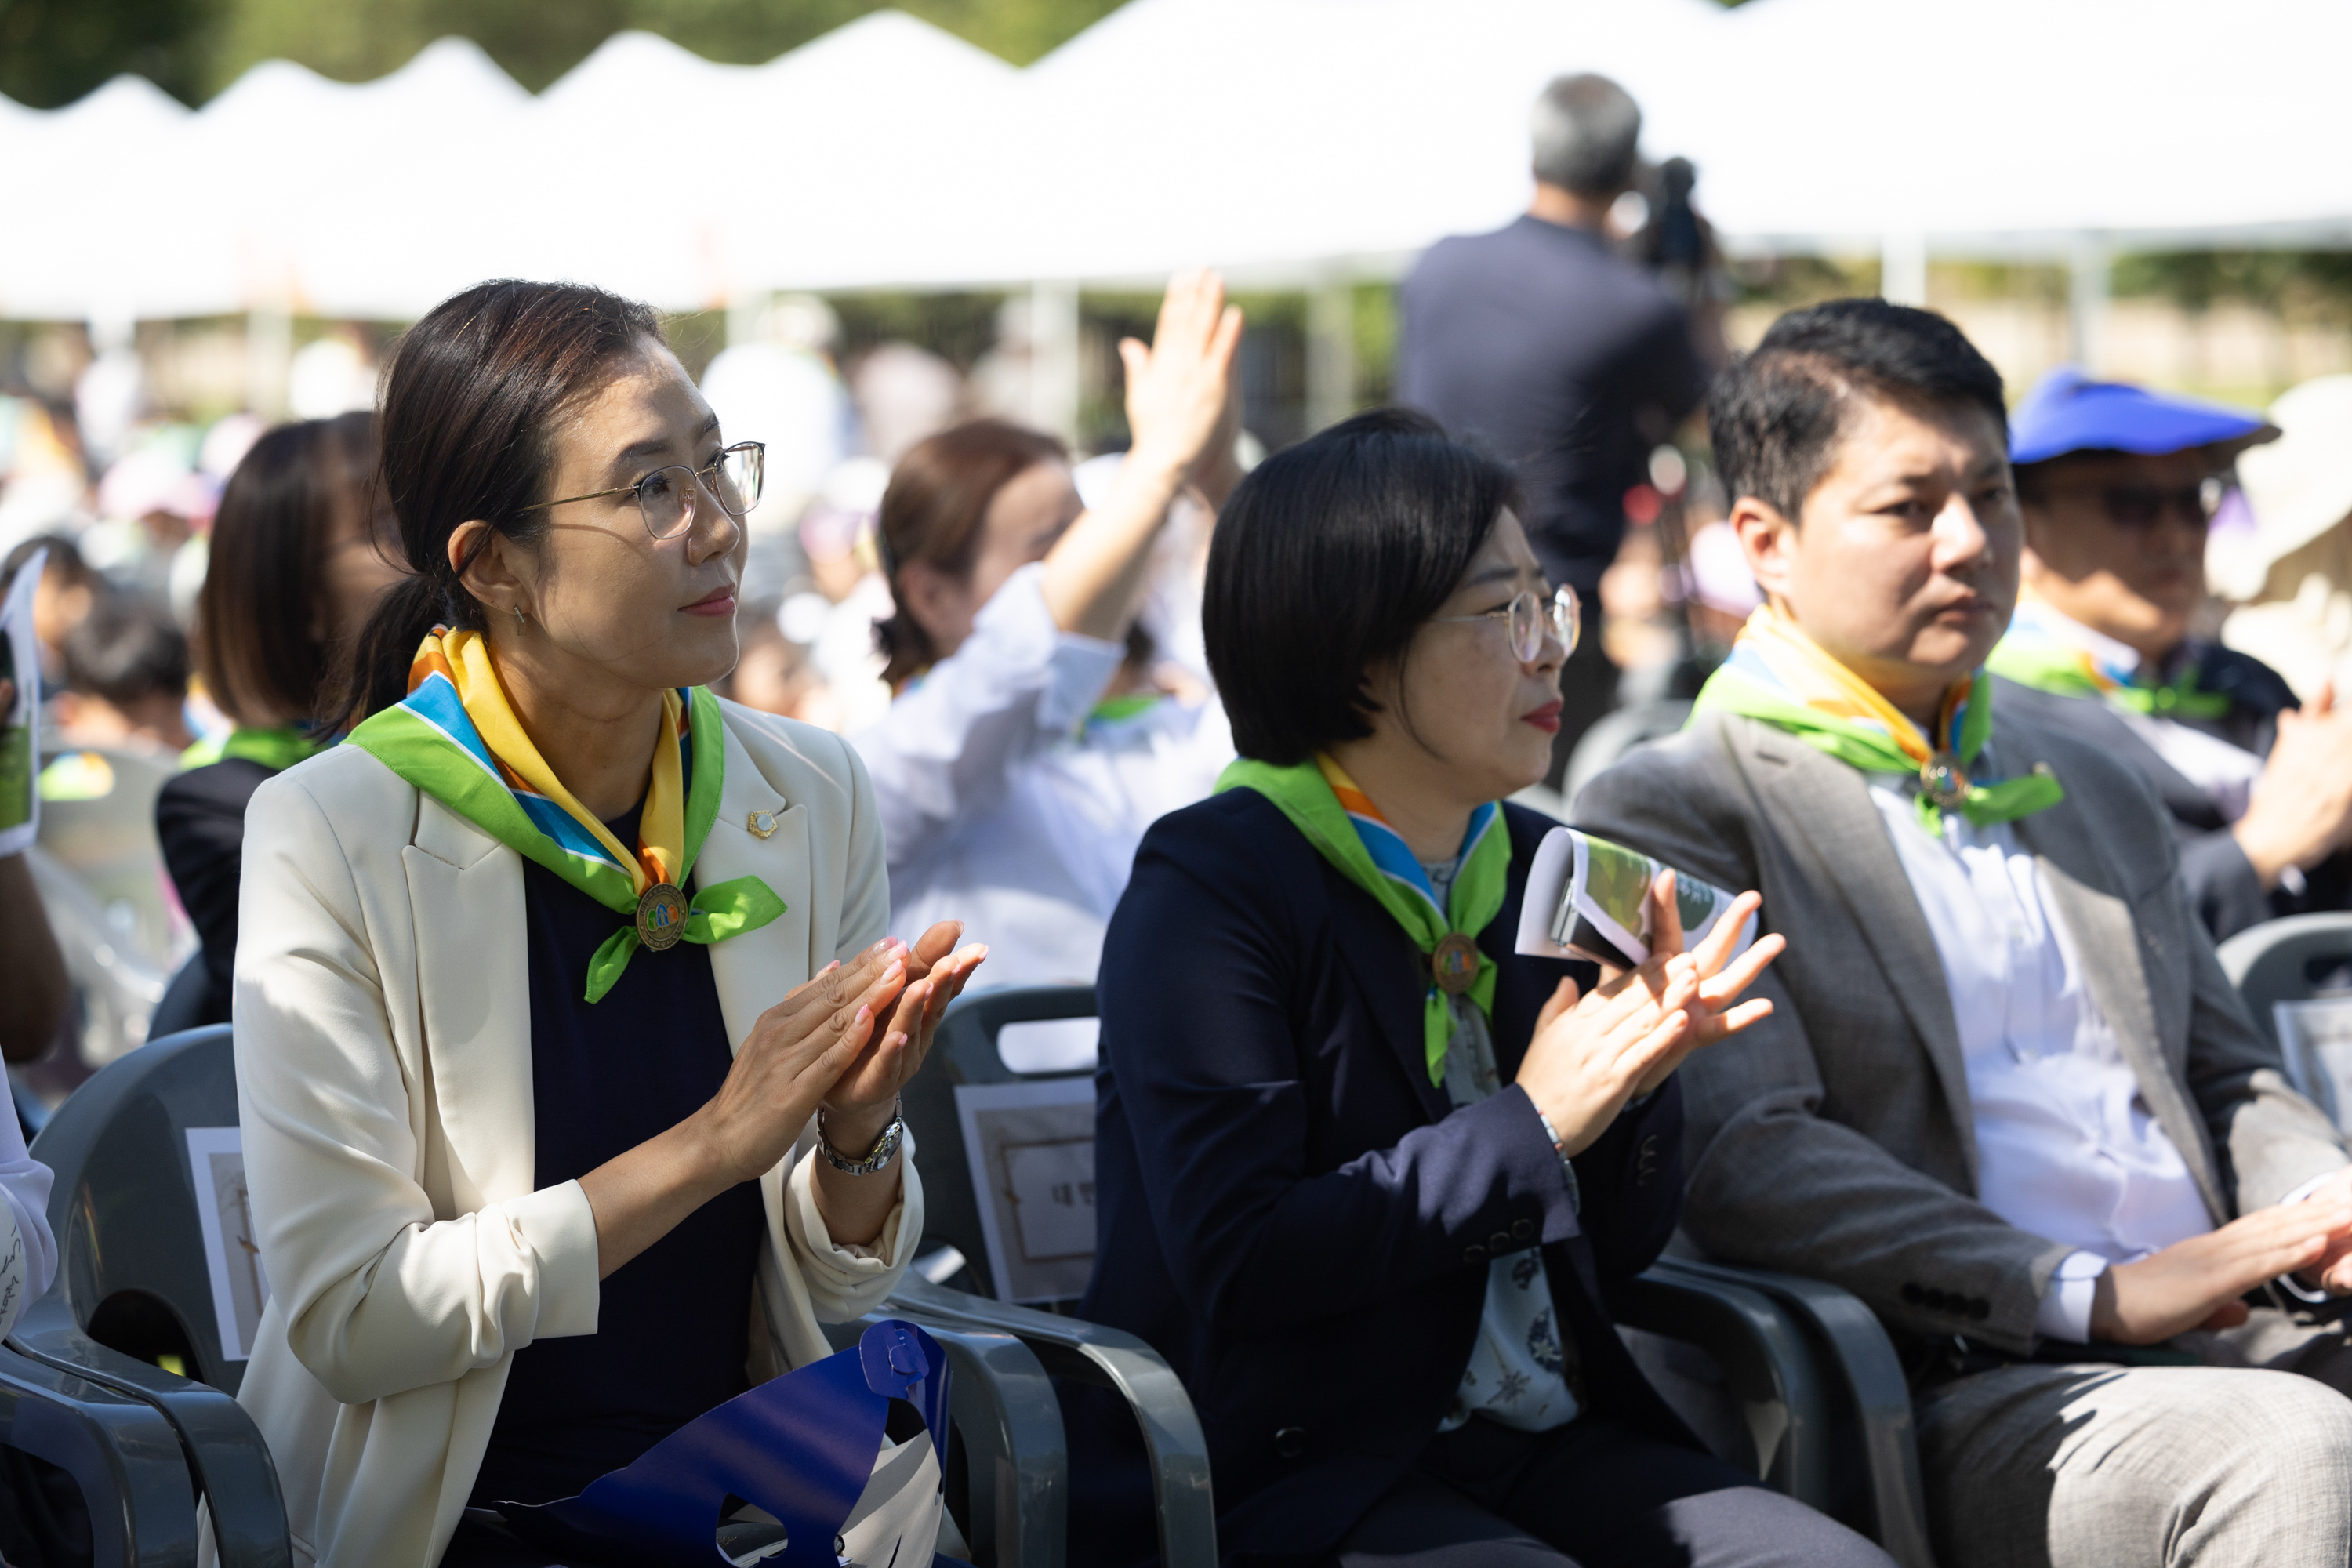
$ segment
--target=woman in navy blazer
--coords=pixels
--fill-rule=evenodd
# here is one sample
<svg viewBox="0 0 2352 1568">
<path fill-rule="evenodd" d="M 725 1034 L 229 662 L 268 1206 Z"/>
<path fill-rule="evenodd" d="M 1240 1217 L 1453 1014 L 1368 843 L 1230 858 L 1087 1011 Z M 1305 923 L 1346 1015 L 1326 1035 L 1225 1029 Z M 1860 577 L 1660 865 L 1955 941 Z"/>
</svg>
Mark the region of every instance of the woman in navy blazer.
<svg viewBox="0 0 2352 1568">
<path fill-rule="evenodd" d="M 1544 775 L 1574 616 L 1555 602 L 1512 511 L 1510 475 L 1416 416 L 1388 411 L 1357 418 L 1265 462 L 1228 503 L 1212 549 L 1204 617 L 1210 655 L 1244 757 L 1215 797 L 1162 818 L 1147 835 L 1104 948 L 1097 1164 L 1099 1249 L 1082 1316 L 1144 1336 L 1183 1377 L 1209 1436 L 1225 1561 L 1235 1563 L 1884 1563 L 1870 1544 L 1709 1456 L 1643 1379 L 1612 1327 L 1611 1297 L 1655 1258 L 1675 1225 L 1682 1184 L 1678 1062 L 1768 1008 L 1735 999 L 1780 948 L 1770 936 L 1732 959 L 1726 938 L 1683 956 L 1668 878 L 1653 893 L 1660 956 L 1624 975 L 1513 952 L 1527 867 L 1550 820 L 1498 800 Z M 1134 1436 L 1087 1403 L 1073 1451 L 1097 1460 Z"/>
</svg>

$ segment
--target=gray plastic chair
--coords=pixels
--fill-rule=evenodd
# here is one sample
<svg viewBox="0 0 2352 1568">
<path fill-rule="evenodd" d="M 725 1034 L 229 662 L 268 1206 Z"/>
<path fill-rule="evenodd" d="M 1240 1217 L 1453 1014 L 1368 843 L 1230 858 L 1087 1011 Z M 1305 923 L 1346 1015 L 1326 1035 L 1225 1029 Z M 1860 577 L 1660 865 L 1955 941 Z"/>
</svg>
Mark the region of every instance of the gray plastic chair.
<svg viewBox="0 0 2352 1568">
<path fill-rule="evenodd" d="M 192 1568 L 196 1559 L 196 1511 L 188 1467 L 176 1428 L 151 1404 L 7 1349 L 0 1347 L 0 1442 L 60 1468 L 73 1478 L 87 1509 L 91 1534 L 91 1563 L 100 1568 Z"/>
<path fill-rule="evenodd" d="M 1215 1512 L 1205 1437 L 1183 1385 L 1160 1356 L 1140 1339 L 1122 1331 L 938 1285 L 909 1272 L 889 1309 L 925 1324 L 1014 1336 L 1052 1374 L 1111 1389 L 1122 1396 L 1141 1430 L 1153 1480 L 1160 1562 L 1167 1568 L 1212 1568 L 1217 1562 Z M 953 1092 L 956 1085 L 1013 1082 L 1024 1077 L 1006 1068 L 997 1047 L 997 1034 L 1010 1023 L 1094 1017 L 1097 1001 L 1091 985 L 1005 989 L 961 997 L 942 1021 L 930 1060 L 904 1095 L 904 1113 L 914 1132 L 925 1181 L 926 1241 L 952 1246 L 964 1255 L 972 1283 L 988 1289 L 987 1254 Z M 1026 1075 L 1034 1078 L 1086 1077 L 1083 1072 Z"/>
<path fill-rule="evenodd" d="M 1717 1424 L 1744 1431 L 1750 1452 L 1728 1457 L 1752 1463 L 1760 1479 L 1875 1539 L 1905 1568 L 1933 1568 L 1908 1388 L 1891 1342 L 1873 1313 L 1854 1296 L 1831 1285 L 1717 1263 L 1664 1258 L 1634 1282 L 1618 1316 L 1622 1325 L 1696 1347 L 1721 1373 L 1720 1396 L 1732 1405 Z M 1163 1563 L 1213 1560 L 1213 1510 L 1202 1452 L 1197 1505 L 1185 1493 L 1199 1423 L 1171 1371 L 1139 1341 L 1094 1325 L 920 1282 L 911 1275 L 900 1291 L 910 1316 L 928 1311 L 943 1321 L 1012 1333 L 1028 1342 L 1048 1370 L 1120 1388 L 1144 1426 L 1160 1501 Z M 1007 1023 L 1094 1016 L 1092 986 L 1006 989 L 961 998 L 943 1019 L 929 1067 L 909 1089 L 904 1104 L 925 1175 L 927 1240 L 948 1243 L 974 1261 L 986 1256 L 952 1091 L 956 1084 L 1015 1081 L 996 1048 L 996 1035 Z M 1199 1532 L 1206 1558 L 1175 1557 L 1169 1548 L 1171 1496 L 1185 1506 L 1177 1526 L 1189 1534 L 1193 1506 L 1208 1517 Z M 1181 1420 L 1155 1440 L 1154 1415 L 1181 1410 Z M 975 1262 L 970 1279 L 986 1289 L 985 1262 Z"/>
<path fill-rule="evenodd" d="M 2224 971 L 2246 1004 L 2258 1029 L 2275 1046 L 2279 1044 L 2273 1008 L 2278 1003 L 2308 1000 L 2315 994 L 2316 985 L 2309 972 L 2313 964 L 2352 965 L 2352 913 L 2332 912 L 2293 916 L 2262 922 L 2222 942 L 2217 951 Z"/>
<path fill-rule="evenodd" d="M 224 1564 L 284 1568 L 292 1562 L 278 1481 L 261 1435 L 233 1397 L 245 1364 L 226 1358 L 220 1342 L 185 1132 L 189 1128 L 236 1127 L 238 1118 L 229 1028 L 217 1026 L 157 1040 L 103 1068 L 58 1109 L 30 1151 L 56 1173 L 48 1215 L 58 1246 L 58 1275 L 47 1296 L 28 1307 L 7 1342 L 20 1355 L 152 1407 L 176 1431 L 189 1473 L 207 1499 Z M 154 1359 L 176 1355 L 187 1376 L 166 1372 Z"/>
<path fill-rule="evenodd" d="M 244 1412 L 218 1390 L 237 1386 L 245 1363 L 227 1359 L 219 1340 L 184 1135 L 188 1129 L 238 1124 L 230 1028 L 215 1026 L 158 1040 L 100 1072 L 65 1103 L 33 1148 L 58 1173 L 50 1211 L 60 1250 L 58 1284 L 21 1320 L 10 1345 L 48 1375 L 84 1379 L 162 1416 L 188 1455 L 173 1460 L 184 1491 L 192 1470 L 210 1496 L 223 1563 L 273 1568 L 290 1563 L 281 1496 L 265 1446 Z M 1050 1379 L 1036 1357 L 1013 1335 L 926 1320 L 950 1356 L 952 1416 L 967 1467 L 970 1539 L 982 1568 L 1061 1568 L 1067 1486 L 1066 1440 Z M 152 1354 L 166 1342 L 205 1385 L 169 1373 L 126 1351 Z M 837 1347 L 855 1343 L 863 1324 L 828 1326 Z"/>
<path fill-rule="evenodd" d="M 148 1023 L 149 1036 L 158 1039 L 203 1026 L 203 1015 L 211 994 L 211 975 L 201 949 L 188 957 L 172 975 Z"/>
<path fill-rule="evenodd" d="M 950 1365 L 950 1420 L 961 1441 L 965 1469 L 966 1533 L 979 1568 L 1065 1568 L 1068 1481 L 1066 1436 L 1051 1380 L 1038 1359 L 1020 1340 L 1004 1332 L 954 1328 L 933 1317 L 921 1324 L 946 1349 Z M 884 1316 L 910 1316 L 893 1308 L 853 1323 L 824 1325 L 835 1350 L 853 1347 L 868 1326 Z"/>
</svg>

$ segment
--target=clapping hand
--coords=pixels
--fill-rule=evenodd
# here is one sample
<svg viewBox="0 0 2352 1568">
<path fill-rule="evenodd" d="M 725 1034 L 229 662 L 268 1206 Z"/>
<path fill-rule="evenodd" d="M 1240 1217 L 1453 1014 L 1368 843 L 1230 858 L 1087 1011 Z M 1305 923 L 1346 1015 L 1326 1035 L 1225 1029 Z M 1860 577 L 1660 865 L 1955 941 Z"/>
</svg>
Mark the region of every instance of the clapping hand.
<svg viewBox="0 0 2352 1568">
<path fill-rule="evenodd" d="M 1632 1099 L 1654 1092 L 1691 1053 L 1759 1022 L 1773 1010 L 1769 999 L 1736 1000 L 1786 946 L 1778 933 L 1762 936 L 1734 962 L 1730 956 L 1739 932 L 1761 902 L 1752 890 L 1734 900 L 1696 950 L 1685 954 L 1671 869 L 1659 875 L 1652 889 L 1651 957 L 1633 971 L 1604 970 L 1602 983 L 1587 994 L 1565 978 L 1539 1015 L 1535 1035 L 1517 1078 L 1571 1155 L 1594 1142 Z"/>
<path fill-rule="evenodd" d="M 939 1020 L 988 953 L 985 945 L 954 946 L 964 927 L 960 922 L 947 921 L 932 925 L 903 955 L 906 980 L 884 1022 L 868 1043 L 844 1069 L 823 1100 L 828 1125 L 854 1142 L 870 1124 L 876 1136 L 887 1125 L 900 1091 L 920 1068 L 929 1052 Z"/>
</svg>

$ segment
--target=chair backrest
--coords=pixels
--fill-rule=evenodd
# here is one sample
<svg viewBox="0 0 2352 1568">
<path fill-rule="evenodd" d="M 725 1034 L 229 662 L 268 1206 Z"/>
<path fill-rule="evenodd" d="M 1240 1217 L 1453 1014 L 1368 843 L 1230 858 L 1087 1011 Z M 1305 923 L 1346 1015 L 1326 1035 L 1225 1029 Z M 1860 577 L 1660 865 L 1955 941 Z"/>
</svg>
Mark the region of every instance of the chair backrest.
<svg viewBox="0 0 2352 1568">
<path fill-rule="evenodd" d="M 2352 969 L 2352 912 L 2298 915 L 2263 922 L 2224 941 L 2217 952 L 2261 1033 L 2280 1048 L 2291 1079 L 2344 1125 L 2352 1121 L 2352 994 L 2344 991 L 2347 971 Z"/>
<path fill-rule="evenodd" d="M 1093 1097 L 1091 1070 L 1018 1073 L 1005 1064 L 997 1037 L 1008 1024 L 1092 1017 L 1097 1005 L 1092 985 L 1013 988 L 974 994 L 960 999 L 943 1018 L 929 1059 L 903 1093 L 903 1110 L 915 1140 L 926 1199 L 925 1237 L 962 1252 L 974 1290 L 1009 1300 L 1048 1301 L 1073 1299 L 1082 1292 L 1093 1255 Z M 1025 1225 L 1019 1203 L 1025 1195 L 1034 1203 Z"/>
<path fill-rule="evenodd" d="M 149 1034 L 156 1039 L 202 1026 L 211 994 L 211 973 L 201 950 L 191 954 L 173 974 L 148 1024 Z"/>
<path fill-rule="evenodd" d="M 56 1175 L 48 1213 L 59 1250 L 58 1286 L 81 1330 L 100 1343 L 234 1394 L 241 1381 L 252 1330 L 267 1291 L 253 1243 L 245 1190 L 231 1030 L 215 1026 L 154 1040 L 100 1071 L 58 1108 L 30 1149 Z"/>
</svg>

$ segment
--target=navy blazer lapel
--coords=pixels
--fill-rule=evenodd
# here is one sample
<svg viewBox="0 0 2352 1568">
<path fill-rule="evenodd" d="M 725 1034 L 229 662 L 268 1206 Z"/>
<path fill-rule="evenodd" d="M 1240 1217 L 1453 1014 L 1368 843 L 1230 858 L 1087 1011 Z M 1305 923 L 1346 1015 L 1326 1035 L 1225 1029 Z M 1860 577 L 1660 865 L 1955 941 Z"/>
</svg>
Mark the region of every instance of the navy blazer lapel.
<svg viewBox="0 0 2352 1568">
<path fill-rule="evenodd" d="M 1331 894 L 1331 938 L 1432 1121 L 1443 1120 L 1454 1109 L 1441 1084 L 1430 1082 L 1423 1025 L 1427 967 L 1414 942 L 1379 903 L 1327 863 L 1323 871 Z"/>
</svg>

